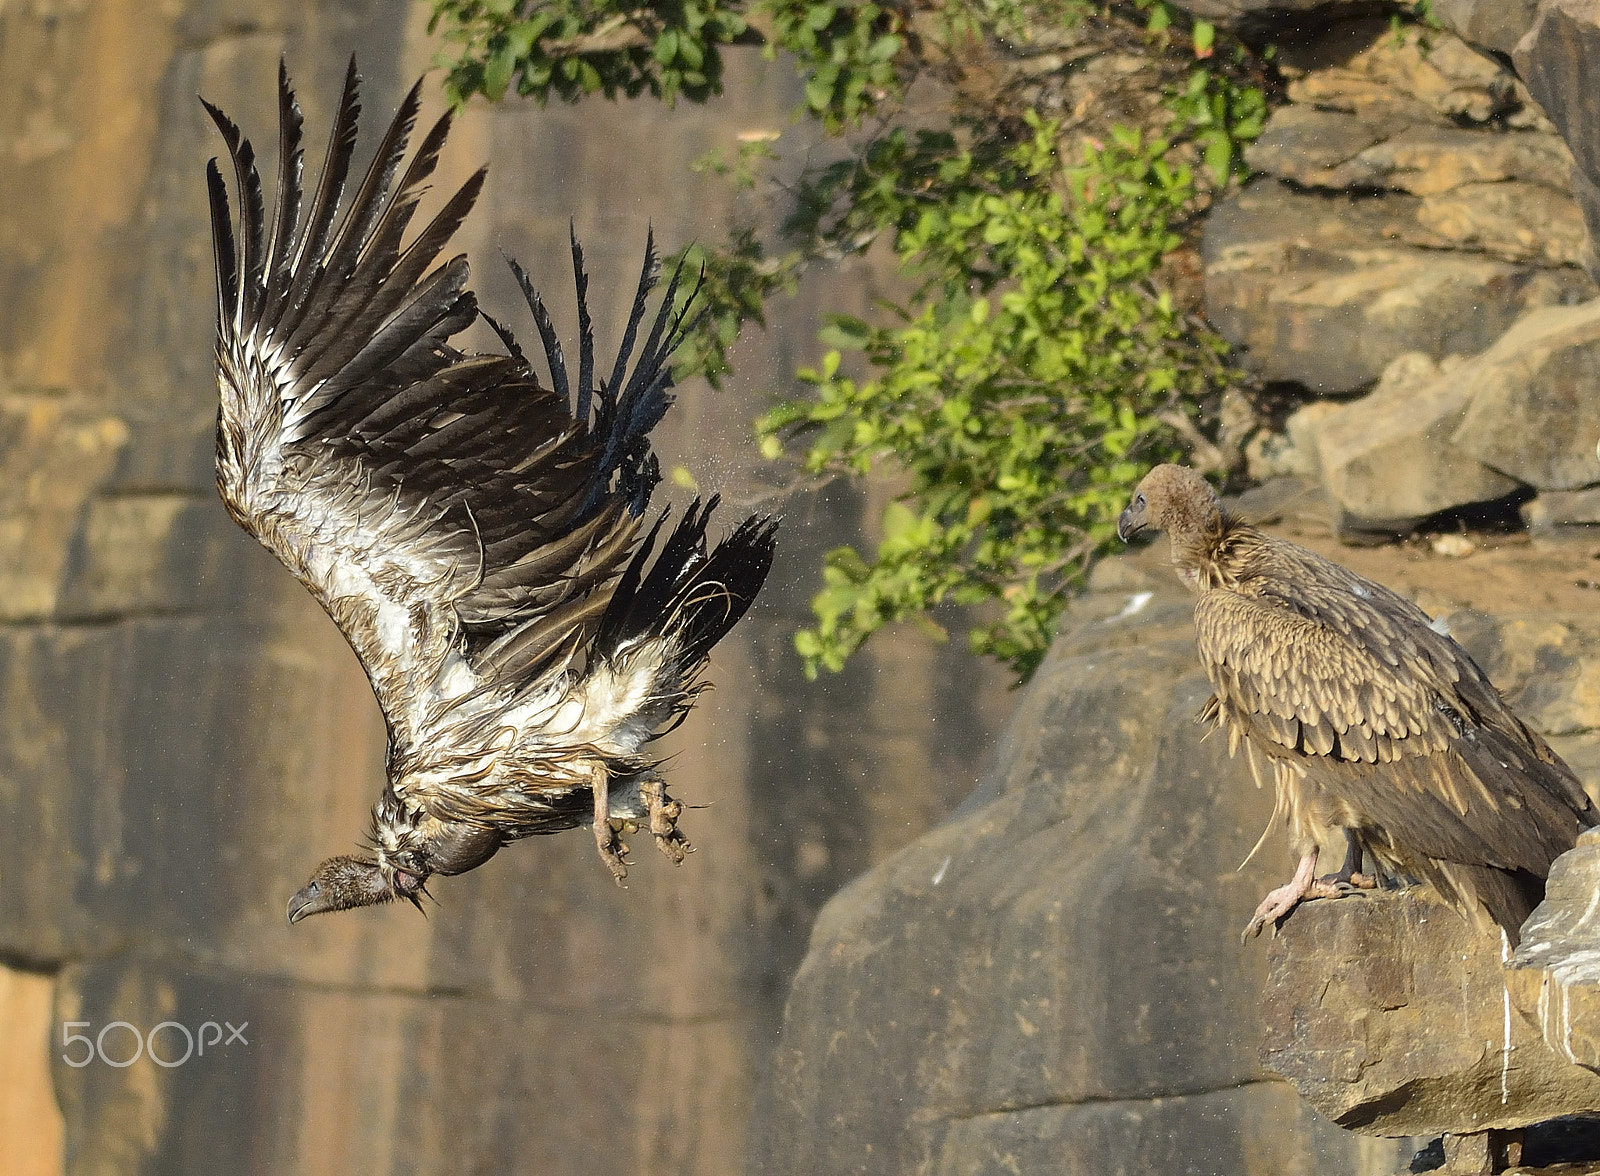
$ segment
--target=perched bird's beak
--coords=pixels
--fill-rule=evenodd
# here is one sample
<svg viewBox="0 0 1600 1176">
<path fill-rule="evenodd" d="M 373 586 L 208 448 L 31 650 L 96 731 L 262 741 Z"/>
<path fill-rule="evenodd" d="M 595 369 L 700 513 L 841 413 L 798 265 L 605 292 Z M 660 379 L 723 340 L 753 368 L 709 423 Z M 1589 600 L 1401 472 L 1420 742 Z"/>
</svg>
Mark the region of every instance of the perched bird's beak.
<svg viewBox="0 0 1600 1176">
<path fill-rule="evenodd" d="M 1132 507 L 1124 509 L 1120 514 L 1117 525 L 1117 534 L 1119 539 L 1125 543 L 1144 529 L 1144 524 L 1135 517 Z"/>
</svg>

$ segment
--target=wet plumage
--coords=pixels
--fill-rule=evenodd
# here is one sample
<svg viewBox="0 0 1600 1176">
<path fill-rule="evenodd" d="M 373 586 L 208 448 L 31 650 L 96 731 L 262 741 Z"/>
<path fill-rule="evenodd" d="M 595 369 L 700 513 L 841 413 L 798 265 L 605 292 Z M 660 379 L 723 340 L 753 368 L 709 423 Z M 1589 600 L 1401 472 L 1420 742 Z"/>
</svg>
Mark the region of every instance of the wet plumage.
<svg viewBox="0 0 1600 1176">
<path fill-rule="evenodd" d="M 673 527 L 642 519 L 659 471 L 647 437 L 670 405 L 670 357 L 687 326 L 673 314 L 676 274 L 653 321 L 644 316 L 658 265 L 651 247 L 616 362 L 598 379 L 578 243 L 572 249 L 579 304 L 578 369 L 570 374 L 543 302 L 517 268 L 549 366 L 551 388 L 542 386 L 509 331 L 490 320 L 509 354 L 463 354 L 448 342 L 480 315 L 462 255 L 435 264 L 483 186 L 481 169 L 416 232 L 410 224 L 450 126 L 446 115 L 405 162 L 421 84 L 407 96 L 352 197 L 344 197 L 359 110 L 353 63 L 319 178 L 304 189 L 300 109 L 280 72 L 280 145 L 275 204 L 265 205 L 251 145 L 219 110 L 207 104 L 233 159 L 240 216 L 236 232 L 216 160 L 208 168 L 217 274 L 218 488 L 232 516 L 306 585 L 347 637 L 368 675 L 389 729 L 387 782 L 374 811 L 370 853 L 330 858 L 290 903 L 290 918 L 404 897 L 417 903 L 429 876 L 474 869 L 510 840 L 590 824 L 602 857 L 619 880 L 626 872 L 619 832 L 643 826 L 675 862 L 688 848 L 675 823 L 682 807 L 670 798 L 645 746 L 691 707 L 710 649 L 748 609 L 771 566 L 774 522 L 750 517 L 708 553 L 706 532 L 715 501 L 692 505 Z"/>
<path fill-rule="evenodd" d="M 1500 924 L 1514 946 L 1522 923 L 1541 898 L 1551 863 L 1600 817 L 1567 764 L 1516 716 L 1467 653 L 1411 601 L 1297 545 L 1267 535 L 1225 513 L 1200 475 L 1177 466 L 1159 466 L 1144 479 L 1118 525 L 1124 539 L 1145 528 L 1169 532 L 1175 570 L 1198 595 L 1195 614 L 1199 656 L 1215 692 L 1202 713 L 1227 731 L 1231 751 L 1244 746 L 1258 781 L 1269 775 L 1300 866 L 1294 881 L 1268 896 L 1246 933 L 1285 916 L 1302 897 L 1335 894 L 1349 884 L 1363 848 L 1387 874 L 1423 881 L 1464 913 Z M 1342 872 L 1321 882 L 1312 879 L 1318 844 L 1336 843 L 1342 830 L 1352 849 Z"/>
</svg>

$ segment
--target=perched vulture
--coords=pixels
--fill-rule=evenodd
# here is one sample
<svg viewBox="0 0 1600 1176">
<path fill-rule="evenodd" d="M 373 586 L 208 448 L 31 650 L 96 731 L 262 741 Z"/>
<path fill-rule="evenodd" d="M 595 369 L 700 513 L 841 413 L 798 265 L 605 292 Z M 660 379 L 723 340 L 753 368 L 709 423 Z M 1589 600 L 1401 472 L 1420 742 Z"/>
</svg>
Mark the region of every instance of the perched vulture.
<svg viewBox="0 0 1600 1176">
<path fill-rule="evenodd" d="M 542 301 L 514 262 L 547 356 L 552 388 L 542 386 L 508 331 L 489 320 L 510 354 L 463 354 L 447 342 L 479 317 L 464 256 L 434 264 L 483 187 L 481 169 L 414 235 L 406 232 L 450 126 L 441 117 L 401 171 L 419 103 L 420 81 L 405 98 L 352 198 L 343 198 L 356 136 L 359 82 L 352 62 L 321 171 L 309 193 L 302 185 L 301 113 L 282 69 L 276 203 L 266 208 L 251 146 L 225 114 L 207 103 L 233 160 L 240 209 L 236 231 L 215 159 L 208 169 L 218 294 L 218 485 L 230 514 L 304 583 L 346 636 L 367 673 L 388 726 L 387 782 L 374 810 L 369 853 L 328 859 L 288 904 L 289 919 L 405 898 L 418 906 L 429 876 L 470 871 L 512 840 L 590 824 L 602 858 L 619 881 L 627 872 L 620 833 L 644 827 L 675 863 L 690 848 L 675 824 L 680 813 L 644 747 L 692 706 L 710 650 L 746 612 L 771 567 L 775 523 L 752 516 L 707 554 L 706 531 L 716 500 L 691 506 L 660 543 L 665 515 L 646 530 L 640 520 L 660 473 L 647 438 L 670 404 L 670 357 L 687 327 L 672 312 L 676 275 L 629 370 L 658 263 L 651 245 L 620 350 L 608 378 L 597 381 L 581 253 L 572 241 L 580 327 L 575 387 Z"/>
<path fill-rule="evenodd" d="M 1200 717 L 1226 728 L 1231 754 L 1243 742 L 1258 782 L 1270 764 L 1277 804 L 1300 862 L 1293 879 L 1264 898 L 1244 934 L 1283 919 L 1303 898 L 1333 896 L 1374 881 L 1359 873 L 1364 849 L 1390 878 L 1420 880 L 1482 926 L 1485 912 L 1516 945 L 1521 925 L 1542 897 L 1550 864 L 1600 817 L 1570 768 L 1514 714 L 1470 656 L 1414 603 L 1300 546 L 1267 535 L 1223 511 L 1204 478 L 1186 468 L 1162 464 L 1145 476 L 1117 526 L 1124 541 L 1146 529 L 1167 531 L 1179 577 L 1199 596 L 1195 611 L 1199 656 L 1214 690 Z M 1336 843 L 1335 830 L 1343 831 L 1348 853 L 1341 872 L 1314 878 L 1319 844 Z"/>
</svg>

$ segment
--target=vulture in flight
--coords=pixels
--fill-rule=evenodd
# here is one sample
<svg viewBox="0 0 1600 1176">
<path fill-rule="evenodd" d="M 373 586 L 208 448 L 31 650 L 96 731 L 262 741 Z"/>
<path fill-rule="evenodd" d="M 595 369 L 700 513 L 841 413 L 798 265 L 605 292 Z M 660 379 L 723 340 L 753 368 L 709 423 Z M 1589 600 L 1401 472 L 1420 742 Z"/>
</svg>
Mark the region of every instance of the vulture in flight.
<svg viewBox="0 0 1600 1176">
<path fill-rule="evenodd" d="M 316 183 L 303 187 L 302 115 L 282 67 L 275 202 L 266 206 L 250 143 L 220 110 L 206 103 L 232 157 L 239 209 L 236 227 L 216 159 L 208 167 L 218 302 L 217 372 L 221 392 L 216 447 L 219 492 L 232 517 L 300 579 L 348 638 L 370 681 L 388 726 L 387 781 L 374 810 L 367 853 L 328 859 L 288 904 L 289 920 L 404 898 L 420 908 L 428 878 L 475 869 L 511 840 L 590 825 L 602 858 L 619 882 L 627 873 L 622 833 L 644 828 L 675 863 L 690 847 L 675 825 L 680 812 L 645 748 L 692 706 L 710 650 L 748 610 L 772 564 L 775 522 L 751 516 L 708 552 L 706 533 L 715 501 L 692 504 L 672 528 L 642 520 L 659 472 L 647 437 L 670 405 L 671 355 L 689 327 L 673 310 L 677 274 L 652 322 L 644 314 L 659 266 L 651 243 L 618 355 L 606 378 L 596 372 L 582 255 L 572 241 L 580 329 L 575 381 L 539 295 L 513 261 L 547 357 L 550 388 L 540 383 L 510 332 L 486 316 L 508 354 L 466 354 L 448 342 L 480 316 L 463 255 L 435 263 L 479 195 L 486 172 L 479 170 L 415 233 L 407 233 L 450 126 L 446 114 L 405 161 L 422 83 L 408 93 L 353 194 L 345 198 L 360 106 L 353 60 Z"/>
<path fill-rule="evenodd" d="M 1482 925 L 1486 914 L 1516 946 L 1522 924 L 1541 899 L 1551 863 L 1600 817 L 1572 770 L 1516 716 L 1470 656 L 1414 603 L 1300 546 L 1270 536 L 1223 511 L 1206 481 L 1191 469 L 1162 464 L 1143 478 L 1117 526 L 1122 540 L 1148 529 L 1167 531 L 1177 574 L 1198 596 L 1195 612 L 1199 656 L 1214 691 L 1199 717 L 1227 729 L 1231 754 L 1243 743 L 1258 783 L 1270 765 L 1277 805 L 1300 863 L 1291 882 L 1268 893 L 1245 930 L 1246 937 L 1284 919 L 1303 898 L 1334 896 L 1375 881 L 1360 872 L 1364 849 L 1387 876 L 1426 882 L 1447 902 Z M 1348 855 L 1339 873 L 1315 878 L 1319 844 L 1335 843 L 1342 830 Z"/>
</svg>

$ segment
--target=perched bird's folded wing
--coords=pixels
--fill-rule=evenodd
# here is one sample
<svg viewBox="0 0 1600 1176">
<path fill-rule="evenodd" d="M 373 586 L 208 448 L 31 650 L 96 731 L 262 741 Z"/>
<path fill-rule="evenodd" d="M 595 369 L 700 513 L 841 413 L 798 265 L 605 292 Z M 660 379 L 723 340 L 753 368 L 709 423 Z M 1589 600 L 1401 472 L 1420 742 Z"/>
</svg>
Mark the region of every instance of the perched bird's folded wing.
<svg viewBox="0 0 1600 1176">
<path fill-rule="evenodd" d="M 1431 666 L 1425 652 L 1369 627 L 1347 633 L 1273 603 L 1226 592 L 1208 592 L 1199 597 L 1195 617 L 1201 657 L 1221 698 L 1247 717 L 1260 734 L 1289 751 L 1367 762 L 1391 762 L 1407 755 L 1431 754 L 1446 747 L 1454 731 L 1447 715 L 1434 705 L 1441 688 L 1451 690 L 1451 668 Z"/>
<path fill-rule="evenodd" d="M 1222 709 L 1239 725 L 1397 839 L 1430 858 L 1513 869 L 1543 870 L 1594 811 L 1575 778 L 1539 737 L 1518 721 L 1462 649 L 1429 626 L 1428 617 L 1407 600 L 1352 576 L 1365 593 L 1340 600 L 1332 622 L 1305 614 L 1316 608 L 1318 593 L 1302 593 L 1294 609 L 1274 600 L 1213 591 L 1201 595 L 1195 615 L 1200 653 Z"/>
</svg>

